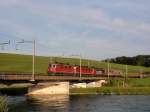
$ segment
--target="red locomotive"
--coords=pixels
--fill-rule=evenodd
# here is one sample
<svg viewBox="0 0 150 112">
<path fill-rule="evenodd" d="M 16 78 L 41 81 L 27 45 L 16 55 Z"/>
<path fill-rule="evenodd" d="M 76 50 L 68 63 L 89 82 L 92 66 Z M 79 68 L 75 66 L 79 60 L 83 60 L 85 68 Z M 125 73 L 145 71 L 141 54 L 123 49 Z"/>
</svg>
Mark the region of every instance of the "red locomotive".
<svg viewBox="0 0 150 112">
<path fill-rule="evenodd" d="M 48 70 L 48 74 L 49 74 L 53 75 L 52 74 L 57 75 L 61 74 L 59 75 L 69 75 L 67 76 L 71 75 L 70 76 L 74 75 L 75 76 L 79 76 L 79 75 L 81 71 L 82 76 L 92 76 L 101 75 L 105 72 L 102 70 L 98 70 L 97 72 L 97 70 L 93 68 L 84 67 L 82 66 L 80 71 L 80 66 L 76 66 L 64 64 L 60 64 L 56 63 L 58 64 L 54 63 L 56 64 L 49 64 Z"/>
</svg>

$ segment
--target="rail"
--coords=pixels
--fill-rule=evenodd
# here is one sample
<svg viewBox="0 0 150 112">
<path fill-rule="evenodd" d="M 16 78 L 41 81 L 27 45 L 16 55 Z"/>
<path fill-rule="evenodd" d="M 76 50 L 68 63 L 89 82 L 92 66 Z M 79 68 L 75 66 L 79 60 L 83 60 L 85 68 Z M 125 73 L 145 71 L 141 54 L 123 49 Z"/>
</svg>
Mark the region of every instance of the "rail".
<svg viewBox="0 0 150 112">
<path fill-rule="evenodd" d="M 35 80 L 38 81 L 67 81 L 82 80 L 98 80 L 107 79 L 104 77 L 81 77 L 83 78 L 78 77 L 68 76 L 35 76 Z M 31 75 L 0 75 L 0 80 L 5 81 L 29 81 L 31 79 Z"/>
</svg>

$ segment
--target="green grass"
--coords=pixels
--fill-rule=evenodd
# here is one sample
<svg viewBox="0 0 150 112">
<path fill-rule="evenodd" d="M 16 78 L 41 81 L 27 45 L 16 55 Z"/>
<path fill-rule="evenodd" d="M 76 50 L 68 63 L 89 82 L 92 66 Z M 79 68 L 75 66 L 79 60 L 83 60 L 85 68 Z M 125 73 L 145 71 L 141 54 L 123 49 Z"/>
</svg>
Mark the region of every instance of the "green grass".
<svg viewBox="0 0 150 112">
<path fill-rule="evenodd" d="M 150 93 L 150 87 L 125 87 L 127 88 L 123 87 L 103 87 L 99 88 L 74 88 L 70 89 L 70 93 L 71 95 L 82 94 L 99 94 L 108 95 L 112 94 L 121 95 L 149 95 Z"/>
<path fill-rule="evenodd" d="M 0 71 L 3 72 L 20 72 L 31 73 L 32 69 L 32 56 L 28 55 L 24 55 L 10 54 L 0 54 Z M 48 62 L 49 64 L 49 59 L 50 58 L 46 57 L 37 56 L 35 59 L 35 72 L 38 73 L 45 73 L 47 72 Z"/>
<path fill-rule="evenodd" d="M 150 87 L 150 78 L 130 78 L 129 80 L 129 78 L 125 81 L 124 77 L 123 79 L 117 78 L 113 78 L 113 80 L 112 78 L 106 86 L 111 87 L 122 87 L 124 84 L 125 86 L 125 82 L 127 86 L 132 87 Z"/>
<path fill-rule="evenodd" d="M 129 81 L 128 81 L 130 86 L 135 87 L 150 87 L 150 78 L 146 78 L 138 79 L 140 78 L 136 79 L 138 78 L 134 79 L 129 79 Z"/>
<path fill-rule="evenodd" d="M 0 53 L 0 72 L 20 72 L 31 73 L 32 71 L 32 56 L 28 55 L 10 54 L 4 53 Z M 47 69 L 48 65 L 50 62 L 50 57 L 38 56 L 36 56 L 35 61 L 35 72 L 38 74 L 45 74 L 47 73 Z M 107 67 L 107 63 L 94 60 L 92 60 L 82 59 L 82 65 L 87 66 L 89 61 L 90 65 L 90 67 L 93 67 L 106 69 Z M 62 63 L 70 64 L 75 65 L 79 65 L 79 59 L 71 58 L 53 57 L 52 58 L 52 62 L 56 62 L 55 61 Z M 150 72 L 150 68 L 143 67 L 139 66 L 129 66 L 128 69 L 129 73 L 139 73 L 139 71 L 142 67 L 143 71 L 144 72 Z M 111 63 L 111 69 L 115 69 L 120 70 L 123 72 L 125 71 L 125 65 L 117 64 L 115 64 Z"/>
</svg>

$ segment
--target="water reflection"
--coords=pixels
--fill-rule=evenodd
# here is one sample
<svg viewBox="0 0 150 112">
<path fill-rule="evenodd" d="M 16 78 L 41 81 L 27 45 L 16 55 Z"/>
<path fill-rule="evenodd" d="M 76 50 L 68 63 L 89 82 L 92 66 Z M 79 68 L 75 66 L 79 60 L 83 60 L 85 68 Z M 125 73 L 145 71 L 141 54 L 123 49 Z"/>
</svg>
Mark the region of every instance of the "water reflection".
<svg viewBox="0 0 150 112">
<path fill-rule="evenodd" d="M 42 108 L 46 107 L 45 108 L 49 107 L 50 108 L 57 108 L 64 109 L 68 107 L 69 96 L 67 95 L 52 95 L 50 96 L 36 96 L 28 97 L 28 99 L 31 103 L 32 100 L 32 103 L 36 104 L 42 107 Z"/>
<path fill-rule="evenodd" d="M 110 96 L 94 95 L 96 96 L 76 96 L 70 97 L 70 112 L 103 112 L 150 112 L 150 96 L 139 95 L 135 96 L 125 95 L 118 96 L 114 95 Z"/>
<path fill-rule="evenodd" d="M 142 95 L 136 96 L 125 95 L 121 96 L 112 95 L 108 96 L 96 95 L 79 95 L 75 96 L 59 95 L 56 95 L 52 96 L 29 96 L 24 96 L 8 97 L 9 101 L 10 108 L 9 112 L 150 112 L 150 96 L 146 96 Z"/>
<path fill-rule="evenodd" d="M 68 108 L 69 96 L 67 95 L 53 95 L 49 96 L 30 96 L 22 97 L 24 96 L 9 98 L 9 102 L 11 106 L 10 105 L 10 110 L 8 111 L 13 112 L 61 112 L 59 111 L 64 112 L 68 112 Z M 15 101 L 13 100 L 14 98 L 15 100 Z"/>
</svg>

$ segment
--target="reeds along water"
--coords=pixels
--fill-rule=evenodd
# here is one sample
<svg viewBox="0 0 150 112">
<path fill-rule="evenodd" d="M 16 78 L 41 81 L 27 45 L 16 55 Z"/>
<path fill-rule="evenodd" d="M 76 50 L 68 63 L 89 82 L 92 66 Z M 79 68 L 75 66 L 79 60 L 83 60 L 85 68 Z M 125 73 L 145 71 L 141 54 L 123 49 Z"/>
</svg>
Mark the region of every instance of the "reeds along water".
<svg viewBox="0 0 150 112">
<path fill-rule="evenodd" d="M 8 112 L 8 106 L 7 97 L 5 96 L 0 96 L 0 112 Z"/>
</svg>

